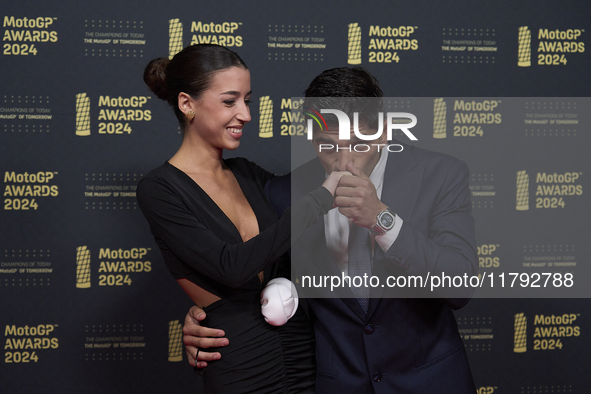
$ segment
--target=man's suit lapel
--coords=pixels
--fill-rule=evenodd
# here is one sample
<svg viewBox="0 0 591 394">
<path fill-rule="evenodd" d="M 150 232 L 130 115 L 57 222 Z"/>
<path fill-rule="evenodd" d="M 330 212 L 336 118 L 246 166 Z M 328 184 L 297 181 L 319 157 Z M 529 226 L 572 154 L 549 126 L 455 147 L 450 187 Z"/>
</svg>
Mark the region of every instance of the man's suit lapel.
<svg viewBox="0 0 591 394">
<path fill-rule="evenodd" d="M 389 153 L 384 178 L 381 200 L 384 204 L 388 205 L 392 211 L 398 214 L 404 220 L 410 220 L 412 216 L 415 205 L 421 186 L 424 168 L 420 164 L 411 152 L 413 148 L 405 144 L 400 144 L 404 146 L 404 150 L 399 153 Z M 375 311 L 387 287 L 379 286 L 371 289 L 370 296 L 371 297 L 368 312 L 368 318 Z M 387 277 L 388 270 L 379 263 L 374 265 L 373 275 L 381 276 L 381 282 Z M 376 250 L 376 258 L 384 254 L 380 251 Z M 380 248 L 377 244 L 375 248 Z M 393 140 L 392 143 L 398 143 Z"/>
<path fill-rule="evenodd" d="M 413 148 L 410 146 L 404 145 L 406 149 L 399 153 L 389 153 L 385 174 L 381 200 L 404 219 L 409 220 L 412 213 L 420 190 L 423 173 L 423 167 L 419 165 L 418 160 L 410 152 Z"/>
</svg>

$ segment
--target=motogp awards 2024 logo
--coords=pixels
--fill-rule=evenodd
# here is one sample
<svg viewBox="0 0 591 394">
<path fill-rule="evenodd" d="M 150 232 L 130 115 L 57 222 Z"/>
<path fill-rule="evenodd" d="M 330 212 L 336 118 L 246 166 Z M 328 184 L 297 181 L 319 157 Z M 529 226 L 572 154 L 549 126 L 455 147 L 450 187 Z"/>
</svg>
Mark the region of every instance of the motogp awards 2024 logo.
<svg viewBox="0 0 591 394">
<path fill-rule="evenodd" d="M 537 172 L 535 175 L 536 188 L 535 189 L 535 208 L 565 208 L 569 200 L 583 195 L 583 185 L 579 182 L 583 172 L 548 173 L 544 172 Z M 530 178 L 526 170 L 521 170 L 516 173 L 516 210 L 522 211 L 526 211 L 530 209 Z"/>
<path fill-rule="evenodd" d="M 585 29 L 569 29 L 561 30 L 557 29 L 539 28 L 537 31 L 537 58 L 534 63 L 540 66 L 548 65 L 553 66 L 566 66 L 569 61 L 576 58 L 575 53 L 581 53 L 585 52 L 585 44 L 581 39 Z M 532 32 L 528 26 L 521 26 L 518 30 L 518 61 L 517 63 L 519 67 L 530 67 L 532 64 Z"/>
</svg>

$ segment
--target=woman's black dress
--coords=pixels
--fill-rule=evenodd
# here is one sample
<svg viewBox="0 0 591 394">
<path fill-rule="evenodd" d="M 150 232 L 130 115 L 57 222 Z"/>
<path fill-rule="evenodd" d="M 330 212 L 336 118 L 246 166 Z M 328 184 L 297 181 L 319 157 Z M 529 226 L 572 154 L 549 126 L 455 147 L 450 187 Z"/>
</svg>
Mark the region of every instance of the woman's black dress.
<svg viewBox="0 0 591 394">
<path fill-rule="evenodd" d="M 264 195 L 264 185 L 274 176 L 248 160 L 238 158 L 225 160 L 225 164 L 231 169 L 258 220 L 260 234 L 244 243 L 239 232 L 231 221 L 207 194 L 186 174 L 167 162 L 149 173 L 138 185 L 137 197 L 140 208 L 146 217 L 169 270 L 176 279 L 186 278 L 222 299 L 205 308 L 207 317 L 202 325 L 224 330 L 229 342 L 228 346 L 207 351 L 219 351 L 222 356 L 221 360 L 210 362 L 205 369 L 196 369 L 199 385 L 203 383 L 204 393 L 280 393 L 313 392 L 315 371 L 314 352 L 314 336 L 311 326 L 301 308 L 285 326 L 275 327 L 265 322 L 260 310 L 260 292 L 269 280 L 278 276 L 289 276 L 289 263 L 285 253 L 290 249 L 291 235 L 298 236 L 299 228 L 291 229 L 291 211 L 296 212 L 302 231 L 321 214 L 328 211 L 332 204 L 332 197 L 326 189 L 320 188 L 295 204 L 279 219 Z M 256 275 L 264 270 L 264 283 Z"/>
</svg>

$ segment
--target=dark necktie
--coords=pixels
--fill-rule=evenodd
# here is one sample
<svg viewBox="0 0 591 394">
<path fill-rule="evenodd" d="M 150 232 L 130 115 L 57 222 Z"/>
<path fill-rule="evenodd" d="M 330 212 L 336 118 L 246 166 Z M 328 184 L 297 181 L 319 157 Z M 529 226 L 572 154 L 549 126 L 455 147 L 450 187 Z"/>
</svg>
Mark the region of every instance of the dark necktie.
<svg viewBox="0 0 591 394">
<path fill-rule="evenodd" d="M 371 261 L 371 246 L 369 233 L 368 229 L 352 224 L 350 228 L 348 248 L 348 274 L 352 281 L 351 290 L 357 299 L 363 310 L 367 313 L 369 302 L 370 288 L 363 286 L 363 280 L 361 281 L 362 286 L 358 287 L 353 285 L 355 275 L 363 279 L 363 275 L 367 273 L 367 283 L 369 284 L 372 266 Z M 357 279 L 354 283 L 359 284 L 361 280 Z"/>
</svg>

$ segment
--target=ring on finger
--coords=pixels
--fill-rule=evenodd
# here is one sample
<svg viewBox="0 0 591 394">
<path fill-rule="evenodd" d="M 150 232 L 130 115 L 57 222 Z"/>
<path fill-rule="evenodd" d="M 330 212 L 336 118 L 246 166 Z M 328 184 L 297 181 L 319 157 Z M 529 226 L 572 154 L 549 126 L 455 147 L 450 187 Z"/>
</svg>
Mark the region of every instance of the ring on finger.
<svg viewBox="0 0 591 394">
<path fill-rule="evenodd" d="M 198 359 L 198 355 L 200 351 L 200 348 L 197 348 L 196 354 L 195 357 L 195 365 L 197 368 Z"/>
</svg>

